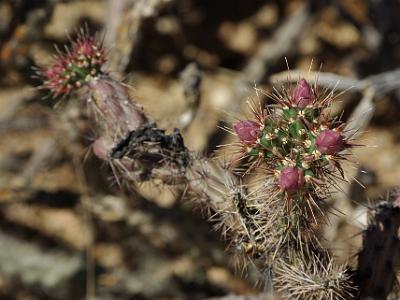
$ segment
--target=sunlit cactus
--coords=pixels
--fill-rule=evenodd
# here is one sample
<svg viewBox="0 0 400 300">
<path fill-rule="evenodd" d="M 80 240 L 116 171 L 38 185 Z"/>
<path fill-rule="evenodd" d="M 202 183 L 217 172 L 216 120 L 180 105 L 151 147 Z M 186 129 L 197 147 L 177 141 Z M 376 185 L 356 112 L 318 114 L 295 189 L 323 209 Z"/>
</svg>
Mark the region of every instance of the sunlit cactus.
<svg viewBox="0 0 400 300">
<path fill-rule="evenodd" d="M 312 206 L 317 203 L 312 198 L 316 195 L 323 197 L 327 195 L 319 193 L 334 180 L 334 176 L 343 172 L 339 161 L 345 158 L 341 152 L 351 146 L 343 133 L 344 124 L 340 121 L 329 116 L 327 111 L 331 103 L 331 95 L 321 98 L 317 92 L 306 80 L 301 79 L 291 91 L 277 92 L 272 96 L 274 103 L 263 108 L 253 108 L 254 120 L 246 120 L 235 123 L 233 128 L 239 140 L 240 148 L 243 157 L 248 157 L 252 163 L 251 168 L 256 166 L 267 169 L 267 173 L 275 177 L 276 187 L 286 197 L 288 210 L 292 208 L 293 202 L 306 197 Z"/>
<path fill-rule="evenodd" d="M 328 250 L 323 248 L 318 228 L 327 218 L 326 199 L 330 197 L 329 190 L 343 175 L 341 161 L 345 159 L 345 151 L 353 145 L 344 132 L 344 123 L 329 115 L 329 108 L 333 99 L 332 93 L 321 97 L 316 84 L 312 86 L 304 79 L 299 80 L 296 86 L 276 91 L 271 97 L 274 103 L 259 107 L 251 106 L 254 118 L 239 121 L 233 124 L 232 132 L 237 136 L 239 149 L 239 160 L 244 161 L 244 171 L 236 173 L 232 169 L 232 160 L 222 163 L 190 152 L 177 128 L 171 134 L 157 127 L 134 100 L 128 86 L 111 76 L 102 68 L 105 61 L 104 50 L 94 38 L 82 34 L 64 54 L 59 54 L 52 66 L 40 72 L 44 79 L 43 89 L 47 89 L 55 96 L 67 95 L 77 88 L 86 91 L 84 100 L 89 107 L 97 136 L 92 146 L 94 154 L 100 159 L 108 162 L 118 182 L 123 181 L 131 186 L 150 180 L 161 184 L 182 188 L 187 196 L 207 213 L 210 219 L 225 238 L 229 240 L 236 257 L 241 257 L 258 268 L 261 282 L 269 282 L 283 295 L 297 299 L 349 299 L 355 294 L 352 275 L 347 266 L 337 265 Z M 248 184 L 245 177 L 254 170 L 260 177 Z"/>
</svg>

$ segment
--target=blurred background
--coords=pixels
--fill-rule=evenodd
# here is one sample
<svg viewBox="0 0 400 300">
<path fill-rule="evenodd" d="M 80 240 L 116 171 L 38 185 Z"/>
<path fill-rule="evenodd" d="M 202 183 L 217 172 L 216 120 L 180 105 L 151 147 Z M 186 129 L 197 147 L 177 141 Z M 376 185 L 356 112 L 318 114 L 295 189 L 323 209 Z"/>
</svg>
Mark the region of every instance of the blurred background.
<svg viewBox="0 0 400 300">
<path fill-rule="evenodd" d="M 220 299 L 229 295 L 254 295 L 260 291 L 251 276 L 244 276 L 236 268 L 226 244 L 189 202 L 180 200 L 182 192 L 148 183 L 133 189 L 116 185 L 108 168 L 90 154 L 90 145 L 94 137 L 80 96 L 58 102 L 33 87 L 42 84 L 33 70 L 51 62 L 55 45 L 62 49 L 81 27 L 103 39 L 109 58 L 106 68 L 110 73 L 133 87 L 136 99 L 159 126 L 167 129 L 180 128 L 190 149 L 209 156 L 218 146 L 233 139 L 217 126 L 231 123 L 238 117 L 249 115 L 246 98 L 257 98 L 254 86 L 270 91 L 275 79 L 287 69 L 286 58 L 291 69 L 308 73 L 309 68 L 322 74 L 335 73 L 352 87 L 334 104 L 334 114 L 344 110 L 343 119 L 349 119 L 361 103 L 367 103 L 371 113 L 360 136 L 359 143 L 367 146 L 354 149 L 356 165 L 346 167 L 351 182 L 342 186 L 343 192 L 334 194 L 333 205 L 343 213 L 332 217 L 325 235 L 327 244 L 341 261 L 353 261 L 360 244 L 359 234 L 366 224 L 367 205 L 383 198 L 400 183 L 400 86 L 399 64 L 400 60 L 400 0 L 323 0 L 319 1 L 281 0 L 39 0 L 1 0 L 0 8 L 0 299 L 36 300 L 41 299 Z"/>
</svg>

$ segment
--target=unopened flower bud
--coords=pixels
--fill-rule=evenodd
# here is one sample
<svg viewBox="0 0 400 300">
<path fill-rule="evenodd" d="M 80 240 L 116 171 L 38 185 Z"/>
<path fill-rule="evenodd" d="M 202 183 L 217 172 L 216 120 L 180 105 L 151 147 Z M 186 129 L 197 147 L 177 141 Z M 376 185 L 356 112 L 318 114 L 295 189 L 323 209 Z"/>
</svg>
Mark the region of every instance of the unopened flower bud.
<svg viewBox="0 0 400 300">
<path fill-rule="evenodd" d="M 257 140 L 259 137 L 261 131 L 260 128 L 260 124 L 254 121 L 248 120 L 244 120 L 234 124 L 233 127 L 237 135 L 241 141 L 242 142 L 248 145 L 254 144 Z"/>
<path fill-rule="evenodd" d="M 316 145 L 318 150 L 323 154 L 334 154 L 339 152 L 345 149 L 346 146 L 343 137 L 339 132 L 327 129 L 322 131 L 318 134 L 318 135 L 316 139 Z"/>
<path fill-rule="evenodd" d="M 308 106 L 309 105 L 313 104 L 316 98 L 313 90 L 309 84 L 305 79 L 301 79 L 297 84 L 292 93 L 292 100 L 293 104 L 294 104 L 300 108 L 304 108 Z"/>
<path fill-rule="evenodd" d="M 284 191 L 291 193 L 296 192 L 302 188 L 304 184 L 304 172 L 303 170 L 296 167 L 287 167 L 282 170 L 281 170 L 278 183 L 280 188 Z"/>
</svg>

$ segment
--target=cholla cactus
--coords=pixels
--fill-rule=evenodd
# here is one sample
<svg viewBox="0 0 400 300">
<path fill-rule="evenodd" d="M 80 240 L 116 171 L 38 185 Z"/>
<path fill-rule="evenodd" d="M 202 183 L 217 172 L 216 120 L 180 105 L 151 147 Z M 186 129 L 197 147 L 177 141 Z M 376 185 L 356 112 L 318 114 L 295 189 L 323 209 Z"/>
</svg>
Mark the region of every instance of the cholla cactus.
<svg viewBox="0 0 400 300">
<path fill-rule="evenodd" d="M 205 207 L 214 222 L 238 252 L 258 267 L 263 281 L 267 281 L 265 275 L 272 273 L 272 283 L 283 293 L 295 299 L 348 299 L 352 293 L 350 277 L 346 266 L 337 266 L 331 256 L 320 244 L 317 230 L 319 221 L 325 212 L 324 199 L 329 196 L 328 187 L 334 183 L 342 172 L 340 160 L 344 159 L 342 152 L 351 145 L 343 133 L 343 123 L 330 117 L 327 111 L 332 99 L 329 95 L 322 99 L 315 88 L 302 79 L 292 91 L 274 94 L 275 104 L 257 109 L 253 108 L 255 119 L 241 121 L 233 125 L 233 129 L 238 137 L 241 155 L 250 161 L 249 169 L 262 170 L 263 177 L 255 191 L 241 183 L 241 178 L 235 175 L 230 168 L 201 157 L 197 157 L 187 149 L 178 130 L 168 134 L 153 123 L 133 100 L 129 87 L 109 76 L 103 69 L 105 51 L 95 39 L 81 35 L 64 54 L 60 54 L 49 69 L 40 73 L 45 79 L 43 87 L 56 96 L 65 95 L 76 89 L 84 88 L 88 93 L 87 102 L 97 129 L 98 136 L 93 145 L 93 150 L 97 157 L 108 162 L 113 169 L 118 180 L 124 180 L 132 185 L 149 179 L 169 185 L 182 185 L 188 189 L 192 198 Z M 304 280 L 291 280 L 289 274 L 302 274 Z M 313 281 L 305 288 L 301 288 L 310 277 Z M 288 277 L 284 274 L 289 269 Z"/>
<path fill-rule="evenodd" d="M 318 93 L 316 86 L 312 87 L 306 80 L 301 79 L 294 88 L 275 93 L 272 98 L 274 103 L 263 108 L 257 108 L 251 105 L 254 115 L 254 119 L 241 121 L 234 124 L 233 129 L 239 140 L 237 144 L 242 157 L 248 159 L 250 169 L 255 168 L 262 170 L 265 180 L 270 184 L 264 185 L 262 193 L 271 199 L 265 214 L 276 221 L 269 224 L 269 232 L 276 232 L 274 244 L 274 254 L 281 246 L 284 253 L 292 242 L 301 249 L 308 243 L 318 244 L 318 239 L 315 229 L 318 225 L 319 219 L 325 215 L 325 199 L 329 197 L 329 187 L 334 184 L 338 179 L 343 178 L 343 171 L 339 162 L 345 158 L 342 151 L 352 146 L 343 133 L 344 124 L 338 120 L 329 116 L 329 109 L 332 99 L 331 93 L 322 99 Z M 272 241 L 268 239 L 262 248 L 271 248 L 265 244 Z M 257 207 L 257 211 L 265 211 L 261 207 Z"/>
<path fill-rule="evenodd" d="M 102 44 L 94 37 L 88 36 L 85 31 L 81 31 L 76 41 L 73 41 L 69 49 L 67 47 L 64 53 L 58 51 L 58 55 L 54 59 L 53 64 L 46 68 L 38 70 L 38 74 L 44 79 L 44 84 L 38 88 L 48 90 L 55 97 L 65 97 L 73 92 L 84 88 L 88 92 L 87 103 L 91 114 L 96 124 L 96 130 L 98 134 L 97 140 L 92 145 L 93 152 L 101 159 L 108 161 L 111 165 L 110 153 L 113 148 L 118 146 L 121 142 L 130 132 L 135 130 L 148 123 L 148 121 L 141 109 L 132 99 L 130 90 L 126 85 L 110 77 L 104 69 L 103 66 L 106 61 L 105 50 Z"/>
<path fill-rule="evenodd" d="M 331 118 L 326 111 L 330 104 L 331 97 L 320 99 L 316 92 L 316 88 L 312 88 L 306 80 L 302 79 L 297 84 L 290 94 L 284 93 L 275 95 L 274 99 L 276 103 L 263 109 L 252 108 L 256 119 L 241 121 L 232 126 L 238 137 L 243 155 L 248 156 L 254 160 L 252 167 L 264 165 L 267 169 L 267 173 L 276 177 L 276 193 L 281 193 L 285 195 L 287 208 L 289 213 L 296 201 L 302 199 L 310 204 L 310 208 L 318 208 L 317 200 L 313 198 L 316 192 L 322 190 L 327 183 L 334 182 L 335 171 L 343 173 L 339 161 L 344 158 L 340 153 L 351 145 L 342 133 L 344 125 L 339 121 Z"/>
</svg>

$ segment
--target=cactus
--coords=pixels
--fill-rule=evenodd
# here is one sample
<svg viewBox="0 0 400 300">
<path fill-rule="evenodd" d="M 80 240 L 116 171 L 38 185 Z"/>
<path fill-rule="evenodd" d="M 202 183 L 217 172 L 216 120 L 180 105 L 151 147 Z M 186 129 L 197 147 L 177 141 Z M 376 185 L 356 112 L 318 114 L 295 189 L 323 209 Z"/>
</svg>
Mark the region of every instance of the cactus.
<svg viewBox="0 0 400 300">
<path fill-rule="evenodd" d="M 329 116 L 328 109 L 333 98 L 331 93 L 321 98 L 316 85 L 312 86 L 302 78 L 293 89 L 283 88 L 282 92 L 276 92 L 271 98 L 276 102 L 265 107 L 250 105 L 255 117 L 251 120 L 243 120 L 233 124 L 232 131 L 239 139 L 235 145 L 241 159 L 246 162 L 244 171 L 237 174 L 232 171 L 231 162 L 223 163 L 196 155 L 188 150 L 178 129 L 168 134 L 151 121 L 132 97 L 128 86 L 113 78 L 101 67 L 105 60 L 103 47 L 94 39 L 82 33 L 76 42 L 72 43 L 71 50 L 59 54 L 52 66 L 39 72 L 45 80 L 41 88 L 49 90 L 55 96 L 68 95 L 76 89 L 85 89 L 88 95 L 87 102 L 98 137 L 92 146 L 94 154 L 100 159 L 108 162 L 118 182 L 125 182 L 133 186 L 144 181 L 151 180 L 171 186 L 181 186 L 186 189 L 188 197 L 206 212 L 215 226 L 230 243 L 235 253 L 258 268 L 261 281 L 271 285 L 283 295 L 296 299 L 349 299 L 356 293 L 348 267 L 336 264 L 333 257 L 321 246 L 318 228 L 327 218 L 326 199 L 330 196 L 328 189 L 344 176 L 340 163 L 344 158 L 343 151 L 352 146 L 343 132 L 344 123 Z M 262 174 L 262 179 L 246 185 L 241 182 L 252 169 Z"/>
</svg>

